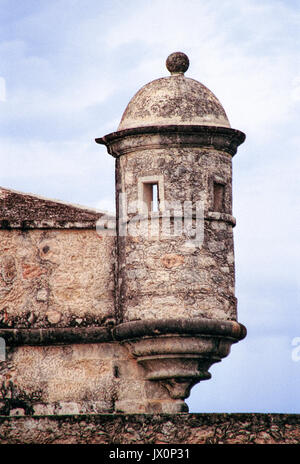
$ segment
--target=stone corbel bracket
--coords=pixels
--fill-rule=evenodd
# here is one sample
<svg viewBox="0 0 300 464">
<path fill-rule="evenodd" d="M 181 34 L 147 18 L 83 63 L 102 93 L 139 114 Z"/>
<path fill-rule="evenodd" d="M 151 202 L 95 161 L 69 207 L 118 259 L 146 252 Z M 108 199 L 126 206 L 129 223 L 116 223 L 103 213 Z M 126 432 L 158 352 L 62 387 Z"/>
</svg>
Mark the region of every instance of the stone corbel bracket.
<svg viewBox="0 0 300 464">
<path fill-rule="evenodd" d="M 212 364 L 218 362 L 229 354 L 231 345 L 246 337 L 246 328 L 241 324 L 234 321 L 224 321 L 200 318 L 191 320 L 185 319 L 168 319 L 136 321 L 122 323 L 113 329 L 114 338 L 125 344 L 135 359 L 145 370 L 147 380 L 160 382 L 168 391 L 172 399 L 182 401 L 189 396 L 191 388 L 199 381 L 209 379 L 211 375 L 208 371 Z"/>
</svg>

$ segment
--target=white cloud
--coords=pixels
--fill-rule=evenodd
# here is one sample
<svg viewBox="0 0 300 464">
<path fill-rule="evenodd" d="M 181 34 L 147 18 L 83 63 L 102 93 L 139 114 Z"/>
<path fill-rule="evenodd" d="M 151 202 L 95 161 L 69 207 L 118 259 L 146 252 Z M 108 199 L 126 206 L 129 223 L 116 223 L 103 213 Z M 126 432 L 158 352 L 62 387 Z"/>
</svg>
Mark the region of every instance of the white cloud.
<svg viewBox="0 0 300 464">
<path fill-rule="evenodd" d="M 292 99 L 296 102 L 299 102 L 300 100 L 300 76 L 296 76 L 292 81 L 292 88 L 291 95 Z"/>
<path fill-rule="evenodd" d="M 237 225 L 235 233 L 238 262 L 246 269 L 255 270 L 256 278 L 259 276 L 266 281 L 276 280 L 282 282 L 291 281 L 291 277 L 299 274 L 300 250 L 298 237 L 300 228 L 300 208 L 298 199 L 300 195 L 299 177 L 300 163 L 298 155 L 300 143 L 291 139 L 283 146 L 269 148 L 262 158 L 255 158 L 254 163 L 245 170 L 239 170 L 234 193 L 234 213 L 237 217 Z M 253 251 L 249 254 L 249 248 Z M 296 145 L 296 150 L 292 148 Z"/>
<path fill-rule="evenodd" d="M 69 83 L 64 82 L 57 92 L 51 92 L 44 89 L 34 89 L 27 93 L 26 87 L 22 87 L 10 96 L 9 103 L 13 109 L 18 109 L 18 117 L 26 118 L 31 117 L 46 116 L 50 117 L 56 114 L 60 115 L 65 114 L 74 116 L 74 112 L 84 111 L 85 109 L 103 102 L 113 93 L 114 88 L 113 84 L 103 79 L 94 77 L 95 78 L 79 79 L 74 79 Z M 12 117 L 16 116 L 12 110 Z"/>
<path fill-rule="evenodd" d="M 23 141 L 10 139 L 0 139 L 0 164 L 5 167 L 0 176 L 0 185 L 11 189 L 39 194 L 48 197 L 96 207 L 100 197 L 111 198 L 113 204 L 114 192 L 114 159 L 106 153 L 105 148 L 96 144 L 91 137 L 87 139 L 75 138 L 71 140 L 47 142 L 41 140 L 28 140 L 25 144 Z"/>
<path fill-rule="evenodd" d="M 4 61 L 14 58 L 9 70 L 20 76 L 19 81 L 14 77 L 14 83 L 8 82 L 11 104 L 7 109 L 7 117 L 26 117 L 53 116 L 54 112 L 72 114 L 103 102 L 121 90 L 132 96 L 139 88 L 150 80 L 168 74 L 164 65 L 167 54 L 180 48 L 190 56 L 191 65 L 187 75 L 201 81 L 214 91 L 223 104 L 233 126 L 251 133 L 262 134 L 273 124 L 278 124 L 288 119 L 291 110 L 298 101 L 299 88 L 294 74 L 299 75 L 298 48 L 290 39 L 291 29 L 299 25 L 299 14 L 282 2 L 250 0 L 202 1 L 160 0 L 130 2 L 124 11 L 119 4 L 100 8 L 93 0 L 87 8 L 82 9 L 82 2 L 75 2 L 73 10 L 70 2 L 64 2 L 65 8 L 59 23 L 57 23 L 57 11 L 62 2 L 55 2 L 20 20 L 18 28 L 21 39 L 8 40 L 0 46 L 0 55 Z M 43 46 L 40 50 L 32 40 L 33 30 Z M 131 49 L 127 61 L 123 56 L 125 44 Z M 53 33 L 46 40 L 46 34 L 52 27 Z M 44 44 L 48 39 L 48 49 Z"/>
<path fill-rule="evenodd" d="M 115 200 L 113 196 L 105 196 L 99 200 L 94 202 L 92 206 L 93 206 L 98 210 L 114 214 L 115 210 Z"/>
<path fill-rule="evenodd" d="M 0 77 L 0 102 L 5 102 L 6 100 L 6 83 L 4 78 L 2 77 Z"/>
<path fill-rule="evenodd" d="M 113 25 L 106 38 L 106 45 L 113 50 L 127 43 L 143 42 L 148 47 L 148 51 L 134 70 L 138 83 L 144 78 L 153 78 L 168 74 L 164 68 L 164 60 L 169 53 L 178 49 L 185 51 L 191 57 L 191 65 L 187 75 L 201 81 L 214 91 L 223 104 L 228 113 L 233 126 L 247 130 L 261 132 L 263 127 L 286 120 L 294 102 L 291 98 L 293 75 L 298 65 L 296 61 L 298 48 L 292 49 L 289 39 L 291 25 L 300 24 L 299 17 L 281 2 L 259 1 L 249 0 L 242 2 L 231 0 L 223 2 L 209 1 L 205 2 L 193 1 L 184 2 L 176 0 L 162 2 L 155 0 L 150 2 L 139 2 L 138 7 L 125 18 Z M 128 86 L 133 80 L 128 79 Z"/>
</svg>

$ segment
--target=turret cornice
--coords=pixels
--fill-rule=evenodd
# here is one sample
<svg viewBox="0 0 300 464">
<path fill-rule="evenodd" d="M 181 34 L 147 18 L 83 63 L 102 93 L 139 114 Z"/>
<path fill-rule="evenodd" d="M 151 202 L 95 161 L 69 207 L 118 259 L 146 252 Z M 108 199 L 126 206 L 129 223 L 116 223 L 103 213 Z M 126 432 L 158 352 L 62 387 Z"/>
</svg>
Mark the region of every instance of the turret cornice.
<svg viewBox="0 0 300 464">
<path fill-rule="evenodd" d="M 111 155 L 117 158 L 127 153 L 143 149 L 166 148 L 178 147 L 213 148 L 227 153 L 232 156 L 234 156 L 239 145 L 243 143 L 246 137 L 244 133 L 235 129 L 225 127 L 196 125 L 163 125 L 161 126 L 149 126 L 127 129 L 111 133 L 100 138 L 95 139 L 96 143 L 105 145 Z"/>
</svg>

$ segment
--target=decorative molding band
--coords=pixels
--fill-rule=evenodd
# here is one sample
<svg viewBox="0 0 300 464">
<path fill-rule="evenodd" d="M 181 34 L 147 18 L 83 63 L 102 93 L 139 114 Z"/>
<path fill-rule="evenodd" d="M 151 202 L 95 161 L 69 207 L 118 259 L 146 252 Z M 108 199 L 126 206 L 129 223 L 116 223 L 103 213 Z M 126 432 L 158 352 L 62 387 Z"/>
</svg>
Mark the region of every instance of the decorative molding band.
<svg viewBox="0 0 300 464">
<path fill-rule="evenodd" d="M 105 327 L 87 327 L 85 328 L 55 328 L 33 329 L 0 329 L 0 337 L 4 338 L 7 346 L 12 346 L 29 345 L 33 346 L 46 345 L 61 345 L 75 343 L 97 343 L 110 342 L 112 341 L 112 337 L 110 329 Z"/>
<path fill-rule="evenodd" d="M 163 211 L 164 212 L 152 212 L 147 215 L 139 214 L 134 216 L 129 219 L 119 221 L 123 225 L 130 223 L 128 222 L 152 221 L 166 218 L 167 219 L 196 219 L 196 214 L 190 215 L 186 215 L 182 216 L 174 214 L 167 214 Z M 225 222 L 230 224 L 234 227 L 236 225 L 236 221 L 235 217 L 227 213 L 215 212 L 208 212 L 204 214 L 204 220 L 213 221 L 218 221 Z"/>
<path fill-rule="evenodd" d="M 54 220 L 55 221 L 37 220 L 27 220 L 19 221 L 4 219 L 0 220 L 0 229 L 3 230 L 21 229 L 22 230 L 45 229 L 70 229 L 95 229 L 98 218 L 95 219 L 95 220 L 83 222 L 73 222 Z"/>
</svg>

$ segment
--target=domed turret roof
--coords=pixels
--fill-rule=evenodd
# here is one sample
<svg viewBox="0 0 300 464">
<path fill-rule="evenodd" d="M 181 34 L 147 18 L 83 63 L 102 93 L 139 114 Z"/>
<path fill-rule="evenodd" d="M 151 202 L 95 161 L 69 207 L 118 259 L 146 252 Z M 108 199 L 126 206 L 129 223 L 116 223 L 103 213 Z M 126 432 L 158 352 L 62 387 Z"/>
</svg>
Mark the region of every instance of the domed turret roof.
<svg viewBox="0 0 300 464">
<path fill-rule="evenodd" d="M 170 55 L 166 62 L 167 68 L 171 73 L 170 77 L 159 78 L 147 84 L 136 93 L 129 103 L 123 114 L 118 130 L 149 126 L 174 125 L 203 125 L 208 126 L 231 127 L 222 105 L 213 93 L 201 83 L 195 80 L 184 76 L 184 72 L 188 69 L 189 63 L 188 57 L 183 53 L 177 52 Z"/>
</svg>

